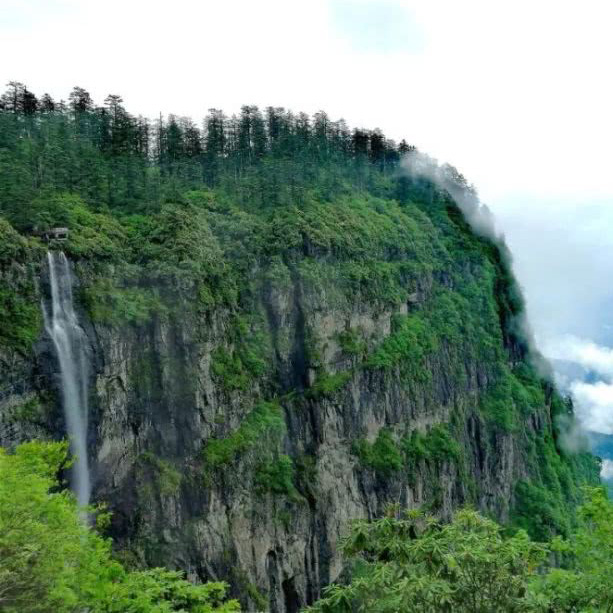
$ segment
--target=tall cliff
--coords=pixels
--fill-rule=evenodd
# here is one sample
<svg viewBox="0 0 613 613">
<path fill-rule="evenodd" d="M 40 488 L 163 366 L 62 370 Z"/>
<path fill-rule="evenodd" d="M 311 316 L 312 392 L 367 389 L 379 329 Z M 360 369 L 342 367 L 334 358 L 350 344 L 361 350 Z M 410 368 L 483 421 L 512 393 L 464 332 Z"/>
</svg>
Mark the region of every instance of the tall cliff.
<svg viewBox="0 0 613 613">
<path fill-rule="evenodd" d="M 138 565 L 163 565 L 185 569 L 193 579 L 227 579 L 248 609 L 293 613 L 320 596 L 321 588 L 344 573 L 338 545 L 351 519 L 380 516 L 389 504 L 426 507 L 443 516 L 468 503 L 495 517 L 529 529 L 536 538 L 568 530 L 581 483 L 597 478 L 597 466 L 591 455 L 566 451 L 559 442 L 565 422 L 572 420 L 572 410 L 538 369 L 521 328 L 521 298 L 509 271 L 503 246 L 472 231 L 451 195 L 429 181 L 409 179 L 387 197 L 366 188 L 330 195 L 311 192 L 294 205 L 255 206 L 249 195 L 239 204 L 208 188 L 186 192 L 177 204 L 166 204 L 153 215 L 116 218 L 91 210 L 76 196 L 52 196 L 56 205 L 69 212 L 70 241 L 48 247 L 65 250 L 71 260 L 79 313 L 92 354 L 89 442 L 94 500 L 107 503 L 112 513 L 111 533 L 125 560 Z M 10 446 L 29 437 L 64 437 L 57 360 L 41 326 L 41 301 L 50 300 L 44 244 L 24 237 L 4 223 L 0 227 L 0 315 L 0 443 Z"/>
</svg>

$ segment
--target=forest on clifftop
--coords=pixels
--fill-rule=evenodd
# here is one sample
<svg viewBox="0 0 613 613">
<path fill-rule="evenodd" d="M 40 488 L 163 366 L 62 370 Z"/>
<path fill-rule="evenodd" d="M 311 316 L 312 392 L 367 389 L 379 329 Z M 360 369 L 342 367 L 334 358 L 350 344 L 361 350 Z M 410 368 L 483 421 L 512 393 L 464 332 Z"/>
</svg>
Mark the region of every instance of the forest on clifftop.
<svg viewBox="0 0 613 613">
<path fill-rule="evenodd" d="M 613 510 L 600 490 L 583 490 L 598 483 L 599 464 L 580 439 L 571 449 L 572 402 L 557 392 L 523 328 L 523 304 L 503 242 L 473 222 L 483 212 L 475 190 L 453 166 L 439 166 L 405 141 L 395 143 L 378 130 L 352 129 L 320 112 L 311 117 L 275 107 L 244 106 L 236 116 L 211 108 L 200 126 L 188 118 L 171 116 L 153 121 L 131 115 L 116 94 L 97 106 L 85 89 L 76 86 L 66 102 L 32 94 L 24 84 L 12 82 L 0 101 L 0 360 L 0 419 L 9 449 L 0 458 L 0 576 L 0 607 L 7 611 L 172 611 L 293 610 L 311 604 L 318 611 L 606 611 L 611 607 L 613 547 L 608 528 Z M 43 324 L 40 306 L 47 248 L 62 249 L 74 263 L 79 282 L 78 301 L 100 343 L 103 363 L 126 337 L 143 355 L 128 355 L 134 433 L 176 402 L 178 414 L 202 412 L 205 426 L 172 447 L 161 432 L 138 439 L 125 503 L 108 499 L 112 516 L 100 511 L 98 528 L 84 526 L 66 484 L 67 446 L 60 443 L 24 443 L 22 433 L 41 431 L 50 439 L 64 439 L 54 387 L 15 381 L 15 364 L 38 365 Z M 330 509 L 324 476 L 350 473 L 363 497 L 360 517 L 337 516 L 346 543 L 331 554 L 328 534 L 317 553 L 322 568 L 303 582 L 282 574 L 282 588 L 255 565 L 236 571 L 238 553 L 228 545 L 210 558 L 217 577 L 204 567 L 195 574 L 204 587 L 193 586 L 182 573 L 146 568 L 163 565 L 184 570 L 195 540 L 165 542 L 153 528 L 163 528 L 168 501 L 174 501 L 185 515 L 173 529 L 186 536 L 194 518 L 208 526 L 215 520 L 185 508 L 209 504 L 217 495 L 255 515 L 273 507 L 272 527 L 279 552 L 294 534 L 319 532 Z M 206 357 L 206 367 L 160 360 L 159 338 L 166 335 L 175 360 L 191 358 L 192 341 Z M 159 378 L 170 373 L 184 389 L 167 403 Z M 54 227 L 68 227 L 69 240 L 45 244 L 39 233 Z M 188 398 L 206 395 L 193 382 L 203 380 L 214 401 Z M 421 513 L 391 503 L 418 499 Z M 344 574 L 332 575 L 334 555 L 343 559 Z M 96 425 L 104 424 L 106 408 L 98 398 Z M 186 342 L 181 321 L 193 324 Z M 108 391 L 101 371 L 96 390 Z M 26 402 L 12 402 L 27 387 Z"/>
</svg>

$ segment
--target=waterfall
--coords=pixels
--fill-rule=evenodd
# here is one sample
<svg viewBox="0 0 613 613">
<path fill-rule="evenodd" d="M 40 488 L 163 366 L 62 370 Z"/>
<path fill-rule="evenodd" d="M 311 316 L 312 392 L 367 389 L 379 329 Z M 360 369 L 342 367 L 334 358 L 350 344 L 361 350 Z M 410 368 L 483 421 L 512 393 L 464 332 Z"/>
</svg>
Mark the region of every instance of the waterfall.
<svg viewBox="0 0 613 613">
<path fill-rule="evenodd" d="M 48 260 L 51 290 L 51 314 L 43 304 L 45 327 L 54 344 L 60 366 L 62 399 L 67 429 L 73 454 L 75 459 L 72 469 L 71 484 L 80 505 L 88 505 L 91 491 L 87 447 L 89 358 L 87 350 L 87 338 L 78 321 L 74 308 L 70 264 L 64 253 L 48 252 Z"/>
</svg>

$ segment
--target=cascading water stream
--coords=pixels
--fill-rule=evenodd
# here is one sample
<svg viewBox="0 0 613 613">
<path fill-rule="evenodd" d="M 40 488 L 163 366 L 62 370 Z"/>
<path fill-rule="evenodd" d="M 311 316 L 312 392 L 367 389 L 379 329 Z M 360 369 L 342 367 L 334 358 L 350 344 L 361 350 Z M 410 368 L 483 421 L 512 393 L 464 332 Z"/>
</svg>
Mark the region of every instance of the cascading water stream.
<svg viewBox="0 0 613 613">
<path fill-rule="evenodd" d="M 80 505 L 88 505 L 91 491 L 87 449 L 89 360 L 87 350 L 87 338 L 77 319 L 73 303 L 72 278 L 69 262 L 64 253 L 48 252 L 48 258 L 51 292 L 51 314 L 44 304 L 43 308 L 46 330 L 53 341 L 58 358 L 61 376 L 61 387 L 64 413 L 72 452 L 76 459 L 72 469 L 72 486 Z"/>
</svg>

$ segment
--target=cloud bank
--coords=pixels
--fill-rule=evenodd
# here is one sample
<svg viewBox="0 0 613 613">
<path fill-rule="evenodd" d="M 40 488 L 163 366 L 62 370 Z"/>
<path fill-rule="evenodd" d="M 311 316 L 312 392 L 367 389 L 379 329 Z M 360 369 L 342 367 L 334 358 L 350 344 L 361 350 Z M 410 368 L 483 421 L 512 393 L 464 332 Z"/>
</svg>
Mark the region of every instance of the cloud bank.
<svg viewBox="0 0 613 613">
<path fill-rule="evenodd" d="M 609 280 L 613 278 L 613 198 L 587 202 L 553 198 L 545 202 L 524 196 L 514 196 L 503 202 L 497 202 L 494 211 L 514 256 L 514 271 L 524 289 L 528 315 L 537 340 L 537 345 L 554 366 L 560 386 L 573 397 L 577 415 L 586 430 L 613 435 L 613 288 Z"/>
</svg>

